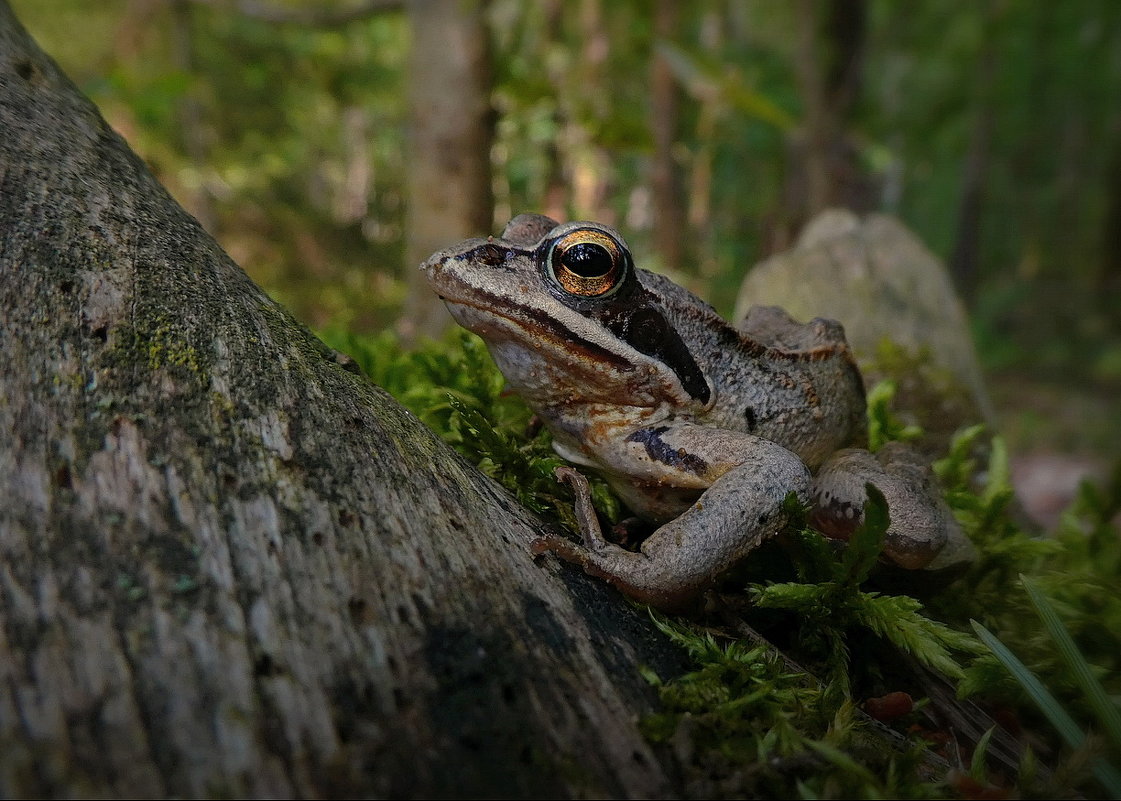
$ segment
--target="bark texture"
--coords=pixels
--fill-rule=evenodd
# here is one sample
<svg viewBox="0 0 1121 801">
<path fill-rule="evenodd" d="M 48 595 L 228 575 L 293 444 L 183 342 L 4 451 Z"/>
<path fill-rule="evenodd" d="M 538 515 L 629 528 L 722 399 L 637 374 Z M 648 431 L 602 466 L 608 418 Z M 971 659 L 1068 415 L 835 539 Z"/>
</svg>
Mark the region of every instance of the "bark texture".
<svg viewBox="0 0 1121 801">
<path fill-rule="evenodd" d="M 636 671 L 640 661 L 670 672 L 676 658 L 649 625 L 605 587 L 564 566 L 531 560 L 527 546 L 538 524 L 383 393 L 339 365 L 332 354 L 267 298 L 171 198 L 50 60 L 37 49 L 0 1 L 0 796 L 113 796 L 660 796 L 679 790 L 672 765 L 640 738 L 635 723 L 654 700 Z"/>
</svg>

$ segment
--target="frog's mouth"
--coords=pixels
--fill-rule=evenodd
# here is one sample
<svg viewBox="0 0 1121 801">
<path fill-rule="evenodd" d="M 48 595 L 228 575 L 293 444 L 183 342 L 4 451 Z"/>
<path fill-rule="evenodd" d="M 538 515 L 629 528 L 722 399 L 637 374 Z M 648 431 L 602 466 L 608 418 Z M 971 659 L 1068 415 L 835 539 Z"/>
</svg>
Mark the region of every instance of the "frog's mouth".
<svg viewBox="0 0 1121 801">
<path fill-rule="evenodd" d="M 573 330 L 545 309 L 519 303 L 512 297 L 500 295 L 473 282 L 466 281 L 456 268 L 456 256 L 440 253 L 425 262 L 422 267 L 430 284 L 459 324 L 487 340 L 519 342 L 531 348 L 535 342 L 548 341 L 559 351 L 571 353 L 580 360 L 590 360 L 623 372 L 635 370 L 636 365 L 624 356 Z"/>
<path fill-rule="evenodd" d="M 513 304 L 497 305 L 503 302 L 499 297 L 475 288 L 476 295 L 486 300 L 467 300 L 441 295 L 450 312 L 460 325 L 489 341 L 516 341 L 526 344 L 539 340 L 549 340 L 557 350 L 569 352 L 583 360 L 611 366 L 615 370 L 626 372 L 636 369 L 636 365 L 624 356 L 606 348 L 574 332 L 538 308 Z"/>
</svg>

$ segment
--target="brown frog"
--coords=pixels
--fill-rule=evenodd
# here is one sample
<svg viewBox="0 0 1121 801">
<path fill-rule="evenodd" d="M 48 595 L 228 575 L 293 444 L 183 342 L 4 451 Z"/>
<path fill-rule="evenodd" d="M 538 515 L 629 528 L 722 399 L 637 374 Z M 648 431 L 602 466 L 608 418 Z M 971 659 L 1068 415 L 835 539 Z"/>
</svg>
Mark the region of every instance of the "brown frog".
<svg viewBox="0 0 1121 801">
<path fill-rule="evenodd" d="M 605 540 L 592 509 L 586 480 L 572 468 L 560 468 L 557 475 L 574 489 L 585 546 L 555 536 L 538 541 L 538 550 L 552 552 L 615 584 L 628 595 L 664 608 L 682 606 L 789 521 L 786 500 L 791 493 L 812 506 L 811 521 L 827 536 L 845 539 L 861 522 L 868 481 L 886 496 L 892 523 L 885 538 L 884 557 L 904 568 L 921 568 L 933 560 L 956 527 L 926 468 L 908 449 L 890 446 L 874 454 L 867 451 L 864 385 L 839 323 L 819 318 L 800 325 L 776 307 L 754 307 L 738 327 L 731 326 L 710 306 L 663 276 L 636 268 L 622 237 L 610 227 L 590 222 L 558 223 L 542 215 L 523 214 L 510 221 L 500 238 L 472 239 L 435 254 L 422 267 L 458 323 L 482 337 L 512 390 L 521 395 L 553 433 L 555 449 L 564 459 L 599 471 L 634 513 L 661 526 L 634 553 Z"/>
</svg>

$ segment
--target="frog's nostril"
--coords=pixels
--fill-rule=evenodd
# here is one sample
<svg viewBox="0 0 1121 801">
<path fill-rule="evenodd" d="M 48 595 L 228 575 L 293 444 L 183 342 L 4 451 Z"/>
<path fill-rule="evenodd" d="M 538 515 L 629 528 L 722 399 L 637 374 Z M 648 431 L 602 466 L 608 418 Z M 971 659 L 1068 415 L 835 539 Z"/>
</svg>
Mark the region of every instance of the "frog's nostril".
<svg viewBox="0 0 1121 801">
<path fill-rule="evenodd" d="M 488 243 L 479 247 L 477 255 L 480 261 L 490 266 L 497 266 L 503 263 L 506 255 L 504 249 L 492 243 Z"/>
</svg>

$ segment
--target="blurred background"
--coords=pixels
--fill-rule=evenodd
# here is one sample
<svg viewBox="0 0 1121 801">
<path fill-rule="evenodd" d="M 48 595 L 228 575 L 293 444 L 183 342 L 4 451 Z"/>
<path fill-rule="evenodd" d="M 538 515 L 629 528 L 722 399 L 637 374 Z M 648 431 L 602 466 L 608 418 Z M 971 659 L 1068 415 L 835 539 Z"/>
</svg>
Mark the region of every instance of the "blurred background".
<svg viewBox="0 0 1121 801">
<path fill-rule="evenodd" d="M 1042 491 L 1102 467 L 1121 451 L 1121 4 L 1113 0 L 926 2 L 875 0 L 715 0 L 677 4 L 671 0 L 489 0 L 10 0 L 22 22 L 183 204 L 259 284 L 312 328 L 395 329 L 406 339 L 439 334 L 443 318 L 415 266 L 436 248 L 497 230 L 514 214 L 533 209 L 564 219 L 598 219 L 623 229 L 641 266 L 667 272 L 729 315 L 739 282 L 753 264 L 790 245 L 809 216 L 832 205 L 896 214 L 947 264 L 968 307 L 1002 429 L 1023 466 L 1044 460 Z"/>
</svg>

